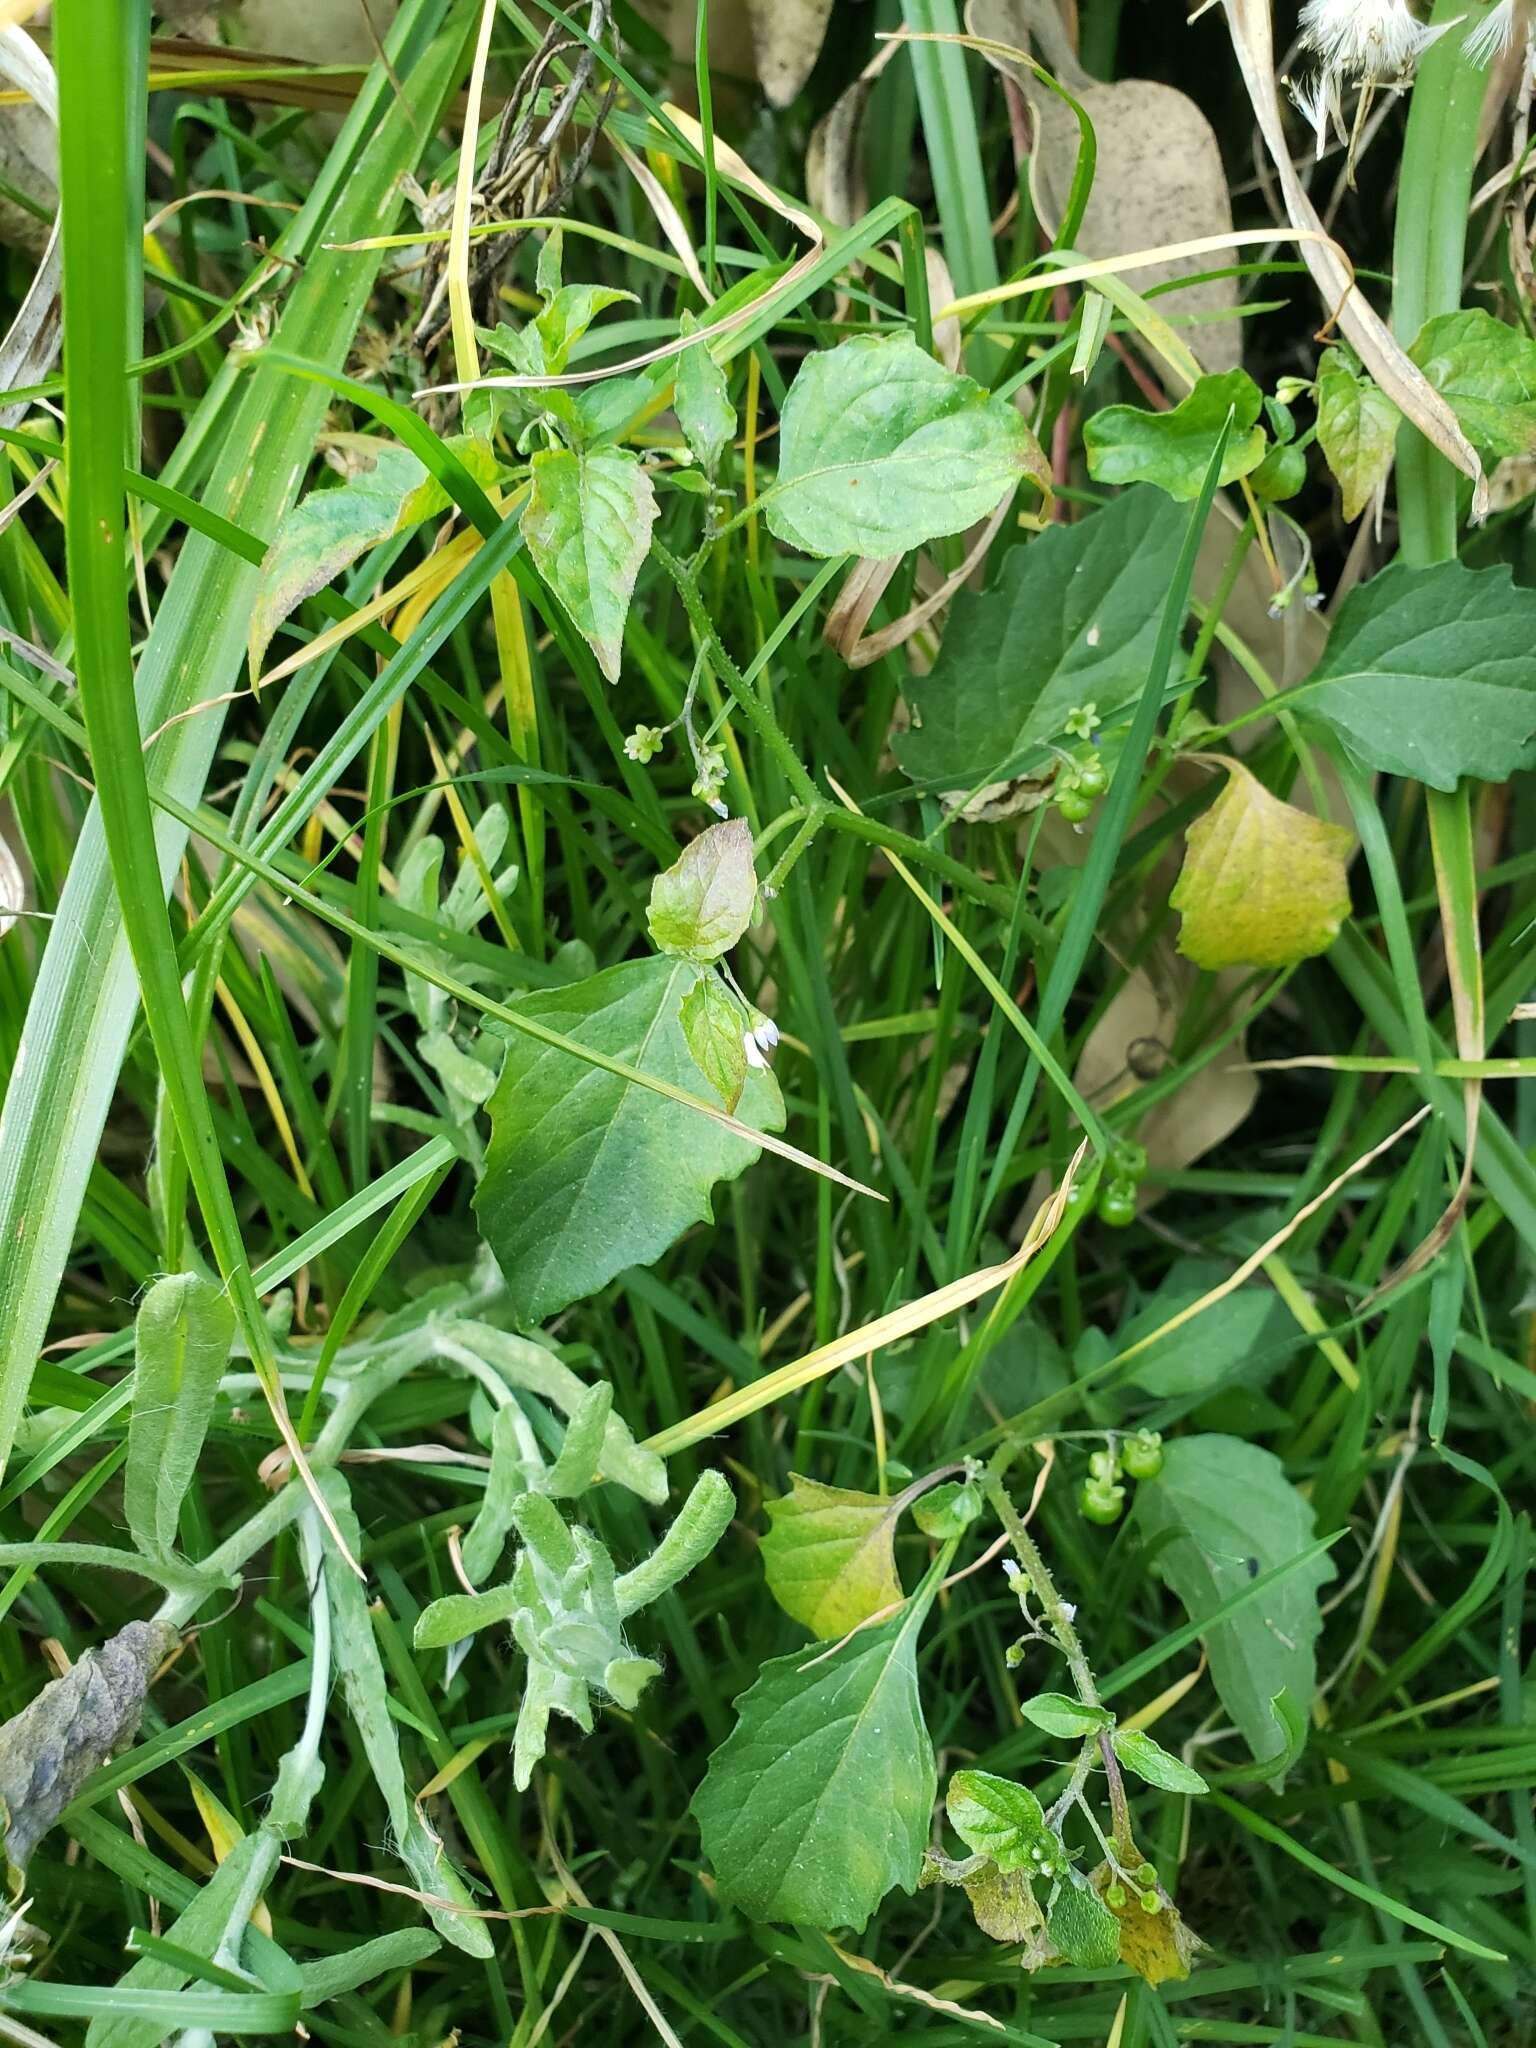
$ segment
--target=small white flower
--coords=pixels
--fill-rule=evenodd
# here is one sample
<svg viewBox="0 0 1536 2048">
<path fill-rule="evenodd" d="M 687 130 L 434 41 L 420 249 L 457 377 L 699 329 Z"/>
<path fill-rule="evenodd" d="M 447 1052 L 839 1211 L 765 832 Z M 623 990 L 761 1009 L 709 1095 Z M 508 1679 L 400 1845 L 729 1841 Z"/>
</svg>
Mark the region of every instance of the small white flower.
<svg viewBox="0 0 1536 2048">
<path fill-rule="evenodd" d="M 1411 70 L 1421 52 L 1443 29 L 1429 29 L 1416 18 L 1405 0 L 1306 0 L 1300 23 L 1303 42 L 1317 52 L 1324 73 L 1362 83 L 1402 77 Z"/>
<path fill-rule="evenodd" d="M 765 1054 L 770 1052 L 778 1045 L 780 1035 L 776 1023 L 764 1013 L 754 1010 L 751 1014 L 751 1032 L 757 1044 Z"/>
<path fill-rule="evenodd" d="M 748 1030 L 742 1033 L 743 1046 L 749 1068 L 767 1069 L 768 1062 L 753 1032 Z"/>
<path fill-rule="evenodd" d="M 1463 39 L 1463 48 L 1468 61 L 1482 67 L 1503 56 L 1512 44 L 1521 10 L 1516 0 L 1497 0 Z"/>
</svg>

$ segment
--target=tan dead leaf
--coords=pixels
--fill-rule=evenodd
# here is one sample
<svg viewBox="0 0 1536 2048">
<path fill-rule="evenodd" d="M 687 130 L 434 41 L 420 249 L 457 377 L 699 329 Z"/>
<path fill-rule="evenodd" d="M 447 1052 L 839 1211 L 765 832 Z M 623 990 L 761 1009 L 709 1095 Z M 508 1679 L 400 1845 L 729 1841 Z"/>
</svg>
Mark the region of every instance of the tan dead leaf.
<svg viewBox="0 0 1536 2048">
<path fill-rule="evenodd" d="M 770 104 L 778 109 L 790 104 L 803 86 L 819 56 L 833 8 L 833 0 L 710 0 L 708 22 L 710 70 L 718 79 L 737 80 L 756 75 Z M 637 11 L 668 38 L 678 71 L 690 75 L 693 68 L 697 14 L 696 0 L 637 0 Z"/>
<path fill-rule="evenodd" d="M 1215 134 L 1201 109 L 1186 94 L 1154 81 L 1128 78 L 1109 85 L 1092 79 L 1077 61 L 1054 0 L 970 0 L 965 17 L 972 34 L 1037 56 L 1082 105 L 1094 128 L 1098 153 L 1093 188 L 1074 247 L 1089 259 L 1107 258 L 1231 231 L 1233 225 L 1228 187 Z M 1030 183 L 1037 214 L 1054 234 L 1065 210 L 1081 140 L 1073 110 L 1026 66 L 988 55 L 1020 88 L 1028 104 L 1036 140 L 1030 159 Z M 1180 328 L 1205 371 L 1222 372 L 1240 366 L 1242 349 L 1236 278 L 1220 278 L 1159 297 L 1158 308 L 1175 319 L 1214 323 Z M 1221 267 L 1236 255 L 1221 252 L 1170 259 L 1137 272 L 1136 290 Z"/>
<path fill-rule="evenodd" d="M 1187 831 L 1184 864 L 1168 902 L 1181 913 L 1180 951 L 1198 966 L 1211 971 L 1234 967 L 1283 968 L 1327 950 L 1351 908 L 1345 861 L 1354 840 L 1346 827 L 1326 823 L 1272 795 L 1244 765 L 1227 758 L 1228 781 L 1216 801 Z"/>
<path fill-rule="evenodd" d="M 1073 1078 L 1080 1092 L 1099 1112 L 1163 1072 L 1173 1059 L 1182 1013 L 1196 984 L 1197 970 L 1160 940 L 1144 964 L 1134 969 L 1111 1001 L 1084 1046 Z M 1139 1123 L 1135 1134 L 1155 1171 L 1181 1171 L 1228 1138 L 1249 1116 L 1259 1096 L 1259 1081 L 1246 1065 L 1246 1047 L 1240 1035 L 1225 1051 L 1191 1075 L 1173 1094 L 1156 1104 Z M 1219 1000 L 1231 1002 L 1245 976 L 1220 976 L 1215 989 Z M 1143 1186 L 1142 1205 L 1157 1198 L 1157 1188 Z"/>
<path fill-rule="evenodd" d="M 330 63 L 373 62 L 381 40 L 393 22 L 400 0 L 243 0 L 238 12 L 241 40 L 250 48 L 280 54 L 288 58 Z"/>
</svg>

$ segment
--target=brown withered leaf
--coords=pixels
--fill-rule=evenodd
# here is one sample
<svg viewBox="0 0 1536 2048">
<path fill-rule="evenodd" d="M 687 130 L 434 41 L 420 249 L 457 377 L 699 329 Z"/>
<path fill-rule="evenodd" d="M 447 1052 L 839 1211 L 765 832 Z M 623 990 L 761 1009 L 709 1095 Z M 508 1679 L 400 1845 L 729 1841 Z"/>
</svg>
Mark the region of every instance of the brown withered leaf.
<svg viewBox="0 0 1536 2048">
<path fill-rule="evenodd" d="M 85 1652 L 67 1674 L 47 1684 L 24 1709 L 0 1726 L 0 1813 L 6 1859 L 13 1888 L 18 1886 L 35 1845 L 57 1820 L 92 1772 L 135 1734 L 152 1674 L 179 1639 L 175 1627 L 159 1621 L 133 1621 L 95 1650 Z"/>
<path fill-rule="evenodd" d="M 973 35 L 1035 55 L 1080 103 L 1092 123 L 1098 147 L 1092 192 L 1074 246 L 1086 258 L 1107 258 L 1232 231 L 1230 196 L 1215 133 L 1197 103 L 1173 87 L 1134 77 L 1106 85 L 1084 72 L 1065 34 L 1056 0 L 970 0 L 965 19 Z M 1030 158 L 1031 191 L 1040 219 L 1054 232 L 1065 211 L 1080 144 L 1078 120 L 1066 102 L 1039 81 L 1029 67 L 986 53 L 1017 84 L 1028 104 L 1036 142 Z M 1170 293 L 1158 306 L 1175 319 L 1201 320 L 1184 335 L 1204 370 L 1217 374 L 1240 365 L 1242 348 L 1236 278 L 1217 278 Z M 1178 277 L 1214 270 L 1236 258 L 1230 251 L 1176 258 L 1128 272 L 1127 283 L 1140 294 Z"/>
</svg>

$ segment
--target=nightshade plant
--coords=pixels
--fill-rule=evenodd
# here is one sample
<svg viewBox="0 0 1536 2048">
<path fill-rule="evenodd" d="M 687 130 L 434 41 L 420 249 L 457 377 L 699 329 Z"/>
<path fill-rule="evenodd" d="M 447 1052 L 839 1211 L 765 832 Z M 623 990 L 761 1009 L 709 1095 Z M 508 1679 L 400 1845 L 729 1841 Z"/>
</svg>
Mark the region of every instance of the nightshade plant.
<svg viewBox="0 0 1536 2048">
<path fill-rule="evenodd" d="M 1225 0 L 1175 28 L 1114 0 L 877 0 L 872 6 L 404 0 L 361 17 L 355 0 L 281 10 L 55 0 L 46 39 L 0 13 L 0 72 L 29 98 L 0 144 L 0 1389 L 0 2036 L 118 2048 L 303 2036 L 330 2045 L 959 2040 L 1474 2044 L 1524 2039 L 1536 1996 L 1530 1644 L 1533 1166 L 1536 324 L 1530 222 L 1531 9 L 1515 0 L 1308 0 L 1287 55 L 1264 0 Z"/>
</svg>

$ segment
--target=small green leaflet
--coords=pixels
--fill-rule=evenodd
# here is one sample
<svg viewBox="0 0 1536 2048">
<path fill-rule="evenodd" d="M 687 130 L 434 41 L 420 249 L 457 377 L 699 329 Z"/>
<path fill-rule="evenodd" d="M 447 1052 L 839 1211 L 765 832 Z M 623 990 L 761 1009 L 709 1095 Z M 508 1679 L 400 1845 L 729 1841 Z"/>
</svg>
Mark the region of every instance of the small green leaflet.
<svg viewBox="0 0 1536 2048">
<path fill-rule="evenodd" d="M 492 1130 L 475 1204 L 484 1234 L 501 1267 L 515 1318 L 528 1327 L 601 1287 L 630 1265 L 652 1263 L 689 1225 L 712 1218 L 712 1186 L 742 1173 L 758 1157 L 757 1148 L 691 1110 L 584 1062 L 578 1057 L 521 1035 L 511 1039 L 489 1108 Z M 699 1074 L 679 1021 L 682 1000 L 704 971 L 688 961 L 654 958 L 622 964 L 564 988 L 534 994 L 517 1005 L 523 1013 L 586 1045 L 693 1093 L 699 1092 Z M 783 1126 L 783 1104 L 771 1073 L 753 1069 L 741 1096 L 741 1120 L 765 1131 Z"/>
<path fill-rule="evenodd" d="M 726 1110 L 734 1115 L 746 1080 L 749 1065 L 745 1046 L 746 1018 L 742 1006 L 714 973 L 706 973 L 683 996 L 679 1020 L 691 1055 L 709 1085 L 718 1093 Z"/>
<path fill-rule="evenodd" d="M 1182 915 L 1178 949 L 1198 966 L 1211 971 L 1238 966 L 1284 968 L 1328 949 L 1351 908 L 1345 861 L 1355 839 L 1349 828 L 1327 823 L 1272 795 L 1241 762 L 1226 760 L 1227 781 L 1213 806 L 1187 828 L 1185 858 L 1168 903 Z"/>
<path fill-rule="evenodd" d="M 1019 1710 L 1024 1718 L 1047 1733 L 1063 1739 L 1078 1739 L 1113 1726 L 1112 1716 L 1101 1707 L 1086 1705 L 1063 1694 L 1046 1692 L 1020 1704 Z"/>
<path fill-rule="evenodd" d="M 792 1474 L 790 1494 L 765 1504 L 771 1526 L 760 1549 L 769 1589 L 782 1608 L 820 1638 L 837 1638 L 902 1599 L 902 1587 L 895 1571 L 893 1547 L 899 1500 L 829 1486 Z"/>
<path fill-rule="evenodd" d="M 980 595 L 963 591 L 956 597 L 938 657 L 927 677 L 912 677 L 905 687 L 916 723 L 894 743 L 903 771 L 925 786 L 964 791 L 1021 771 L 1064 735 L 1070 712 L 1089 703 L 1107 726 L 1143 691 L 1182 535 L 1184 518 L 1160 492 L 1148 487 L 1129 492 L 1071 526 L 1056 525 L 1007 553 L 995 585 Z"/>
<path fill-rule="evenodd" d="M 1263 400 L 1258 385 L 1241 369 L 1201 377 L 1181 404 L 1162 414 L 1126 405 L 1112 406 L 1087 419 L 1082 432 L 1090 477 L 1107 484 L 1153 484 L 1181 503 L 1198 497 L 1230 411 L 1234 417 L 1218 480 L 1224 486 L 1256 471 L 1265 458 L 1268 441 L 1259 420 Z"/>
<path fill-rule="evenodd" d="M 661 952 L 702 964 L 715 961 L 734 946 L 750 924 L 757 897 L 751 825 L 744 819 L 729 819 L 708 827 L 686 848 L 674 866 L 655 877 L 646 914 L 651 938 Z"/>
<path fill-rule="evenodd" d="M 542 451 L 531 459 L 531 493 L 522 513 L 521 528 L 535 565 L 595 654 L 608 682 L 618 680 L 624 626 L 637 574 L 647 552 L 656 512 L 655 493 L 638 457 L 620 448 L 581 452 L 566 449 Z"/>
<path fill-rule="evenodd" d="M 710 352 L 706 342 L 685 349 L 677 359 L 674 409 L 688 445 L 711 480 L 716 474 L 723 451 L 736 436 L 737 416 L 729 397 L 725 374 Z M 680 328 L 685 337 L 699 331 L 693 315 L 684 312 Z"/>
<path fill-rule="evenodd" d="M 939 1541 L 947 1541 L 960 1535 L 981 1515 L 983 1504 L 980 1489 L 972 1480 L 946 1482 L 932 1489 L 914 1502 L 912 1510 L 914 1522 L 923 1533 Z"/>
<path fill-rule="evenodd" d="M 1349 594 L 1340 608 L 1322 659 L 1295 699 L 1306 718 L 1332 728 L 1364 766 L 1452 791 L 1464 775 L 1497 782 L 1536 762 L 1536 591 L 1515 585 L 1507 564 L 1475 572 L 1453 560 L 1421 569 L 1395 563 Z"/>
<path fill-rule="evenodd" d="M 1059 1875 L 1066 1870 L 1065 1852 L 1057 1832 L 1049 1826 L 1039 1801 L 1025 1786 L 981 1770 L 965 1769 L 952 1774 L 945 1795 L 946 1814 L 955 1831 L 974 1853 L 987 1855 L 1002 1873 L 1027 1868 L 1041 1877 Z"/>
<path fill-rule="evenodd" d="M 1201 1775 L 1181 1760 L 1168 1752 L 1142 1731 L 1118 1730 L 1112 1738 L 1113 1749 L 1120 1762 L 1144 1781 L 1162 1790 L 1194 1795 L 1206 1792 L 1209 1788 Z"/>
<path fill-rule="evenodd" d="M 1161 1473 L 1136 1487 L 1135 1524 L 1148 1547 L 1152 1568 L 1175 1593 L 1193 1621 L 1199 1622 L 1276 1567 L 1298 1560 L 1313 1546 L 1314 1511 L 1290 1483 L 1272 1452 L 1228 1435 L 1178 1437 L 1167 1446 Z M 1217 1693 L 1257 1759 L 1275 1754 L 1274 1695 L 1284 1690 L 1306 1711 L 1316 1690 L 1315 1641 L 1321 1628 L 1318 1591 L 1336 1575 L 1326 1555 L 1309 1558 L 1203 1635 Z"/>
<path fill-rule="evenodd" d="M 1467 309 L 1431 319 L 1408 350 L 1413 360 L 1452 407 L 1463 430 L 1485 460 L 1492 461 L 1536 452 L 1536 342 L 1483 309 Z"/>
<path fill-rule="evenodd" d="M 919 1700 L 915 1643 L 930 1596 L 919 1595 L 900 1615 L 865 1629 L 827 1655 L 808 1648 L 766 1663 L 753 1686 L 737 1701 L 737 1726 L 715 1753 L 692 1805 L 721 1898 L 757 1920 L 794 1922 L 813 1927 L 862 1929 L 885 1894 L 897 1885 L 910 1892 L 919 1882 L 936 1788 L 935 1761 Z"/>
<path fill-rule="evenodd" d="M 187 1273 L 163 1276 L 146 1292 L 136 1317 L 134 1397 L 124 1483 L 124 1506 L 132 1540 L 149 1557 L 167 1558 L 176 1550 L 181 1503 L 193 1478 L 235 1333 L 235 1315 L 221 1285 L 201 1275 Z"/>
<path fill-rule="evenodd" d="M 1315 387 L 1318 442 L 1330 470 L 1341 487 L 1344 520 L 1353 522 L 1369 503 L 1391 469 L 1401 417 L 1392 402 L 1341 350 L 1329 350 L 1323 357 Z"/>
<path fill-rule="evenodd" d="M 938 363 L 906 333 L 860 336 L 805 360 L 781 410 L 778 480 L 762 501 L 767 523 L 777 537 L 813 556 L 888 557 L 986 518 L 1026 475 L 1044 492 L 1049 489 L 1049 470 L 1037 443 L 1014 406 Z"/>
</svg>

